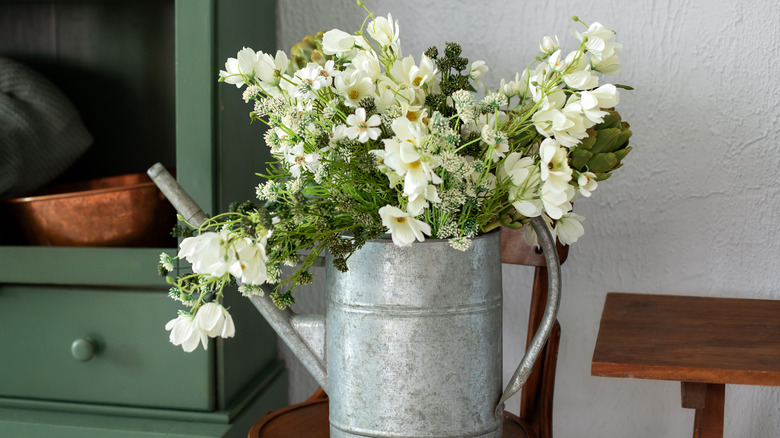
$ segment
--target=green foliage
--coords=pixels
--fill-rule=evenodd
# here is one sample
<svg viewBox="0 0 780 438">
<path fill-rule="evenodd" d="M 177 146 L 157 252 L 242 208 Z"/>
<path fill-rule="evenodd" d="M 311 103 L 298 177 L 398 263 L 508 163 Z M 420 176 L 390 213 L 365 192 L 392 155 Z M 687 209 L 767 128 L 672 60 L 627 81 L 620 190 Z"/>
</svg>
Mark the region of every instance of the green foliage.
<svg viewBox="0 0 780 438">
<path fill-rule="evenodd" d="M 629 124 L 622 121 L 618 112 L 609 109 L 609 114 L 604 117 L 604 122 L 596 125 L 588 131 L 590 136 L 586 138 L 578 145 L 570 150 L 570 166 L 581 172 L 589 171 L 594 173 L 599 181 L 609 179 L 612 171 L 622 166 L 622 160 L 631 150 L 629 139 L 632 134 Z"/>
</svg>

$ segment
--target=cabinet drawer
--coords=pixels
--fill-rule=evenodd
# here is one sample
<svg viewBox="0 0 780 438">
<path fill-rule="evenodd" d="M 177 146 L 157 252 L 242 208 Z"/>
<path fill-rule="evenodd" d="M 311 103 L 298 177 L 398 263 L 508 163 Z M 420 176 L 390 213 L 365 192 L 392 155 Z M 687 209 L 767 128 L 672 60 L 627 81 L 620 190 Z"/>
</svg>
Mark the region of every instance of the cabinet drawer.
<svg viewBox="0 0 780 438">
<path fill-rule="evenodd" d="M 214 408 L 213 351 L 205 352 L 201 349 L 189 354 L 170 344 L 163 325 L 175 316 L 179 305 L 168 298 L 165 292 L 121 289 L 9 285 L 0 286 L 0 396 L 183 409 L 210 410 Z M 89 359 L 93 344 L 96 348 L 94 355 Z M 79 347 L 73 352 L 74 341 Z"/>
</svg>

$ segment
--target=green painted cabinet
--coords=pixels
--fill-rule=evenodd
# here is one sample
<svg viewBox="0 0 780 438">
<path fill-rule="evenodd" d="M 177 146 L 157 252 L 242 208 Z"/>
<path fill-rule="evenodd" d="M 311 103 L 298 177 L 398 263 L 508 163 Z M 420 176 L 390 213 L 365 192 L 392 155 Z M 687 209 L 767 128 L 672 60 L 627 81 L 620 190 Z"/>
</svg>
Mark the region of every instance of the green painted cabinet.
<svg viewBox="0 0 780 438">
<path fill-rule="evenodd" d="M 175 316 L 178 305 L 167 297 L 167 286 L 156 273 L 156 259 L 161 251 L 176 252 L 172 244 L 167 248 L 80 248 L 24 246 L 12 231 L 0 236 L 0 411 L 0 437 L 243 437 L 259 416 L 286 403 L 286 374 L 277 356 L 275 335 L 249 303 L 235 293 L 227 299 L 238 330 L 235 339 L 212 341 L 208 349 L 188 354 L 168 343 L 164 324 Z M 58 85 L 75 104 L 96 141 L 89 151 L 60 179 L 66 181 L 144 171 L 156 161 L 176 170 L 178 180 L 208 213 L 223 210 L 231 201 L 251 199 L 258 180 L 254 175 L 268 158 L 256 126 L 249 126 L 248 107 L 241 104 L 240 90 L 217 83 L 218 71 L 243 45 L 268 51 L 275 49 L 275 2 L 271 0 L 0 0 L 0 56 L 13 58 L 32 66 Z"/>
</svg>

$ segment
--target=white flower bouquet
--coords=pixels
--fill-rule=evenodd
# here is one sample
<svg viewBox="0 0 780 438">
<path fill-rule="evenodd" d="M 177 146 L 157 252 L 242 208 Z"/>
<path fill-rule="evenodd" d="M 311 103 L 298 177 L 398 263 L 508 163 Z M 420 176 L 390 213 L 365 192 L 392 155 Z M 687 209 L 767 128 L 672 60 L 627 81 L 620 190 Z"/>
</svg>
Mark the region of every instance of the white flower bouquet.
<svg viewBox="0 0 780 438">
<path fill-rule="evenodd" d="M 446 42 L 441 53 L 433 46 L 418 58 L 401 54 L 398 23 L 391 17 L 375 17 L 369 12 L 362 28 L 352 34 L 336 29 L 309 37 L 294 47 L 290 55 L 280 51 L 273 55 L 244 48 L 219 71 L 220 81 L 244 88 L 243 99 L 254 104 L 250 117 L 266 124 L 265 141 L 275 160 L 265 172 L 266 182 L 257 187 L 258 202 L 246 202 L 201 224 L 191 224 L 190 234 L 181 243 L 178 257 L 191 262 L 192 272 L 168 279 L 172 286 L 170 295 L 190 308 L 168 323 L 171 342 L 189 352 L 212 336 L 231 337 L 235 331 L 231 317 L 220 303 L 225 285 L 238 282 L 243 295 L 263 294 L 262 285 L 268 285 L 270 298 L 281 309 L 293 303 L 293 288 L 311 282 L 310 266 L 326 248 L 332 254 L 336 269 L 347 270 L 347 258 L 366 241 L 389 234 L 395 244 L 403 246 L 428 238 L 447 239 L 455 249 L 467 250 L 473 237 L 502 225 L 519 229 L 533 217 L 542 216 L 562 244 L 572 244 L 583 234 L 582 217 L 572 212 L 572 204 L 578 196 L 588 197 L 630 151 L 628 126 L 614 109 L 621 86 L 601 82 L 603 76 L 618 73 L 621 45 L 613 41 L 614 32 L 597 23 L 587 25 L 573 17 L 585 30 L 572 32 L 579 44 L 564 56 L 557 38 L 544 37 L 534 63 L 480 98 L 474 94 L 488 68 L 484 61 L 468 62 L 458 44 Z M 164 276 L 173 270 L 172 257 L 163 253 L 160 265 Z M 282 265 L 295 267 L 289 275 L 282 276 Z M 531 228 L 526 226 L 529 243 L 536 241 Z"/>
</svg>

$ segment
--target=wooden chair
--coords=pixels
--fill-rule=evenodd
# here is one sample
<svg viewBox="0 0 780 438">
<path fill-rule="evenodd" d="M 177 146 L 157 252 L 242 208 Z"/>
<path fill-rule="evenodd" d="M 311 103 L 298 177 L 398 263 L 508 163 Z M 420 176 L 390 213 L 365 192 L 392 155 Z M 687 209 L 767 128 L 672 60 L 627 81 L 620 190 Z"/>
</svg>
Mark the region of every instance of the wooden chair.
<svg viewBox="0 0 780 438">
<path fill-rule="evenodd" d="M 556 321 L 546 344 L 521 392 L 521 405 L 519 415 L 504 411 L 503 438 L 552 438 L 552 412 L 556 365 L 561 331 L 560 324 Z M 329 438 L 328 407 L 328 397 L 322 389 L 318 389 L 308 400 L 270 413 L 254 424 L 249 433 L 248 438 Z M 541 321 L 547 299 L 548 277 L 544 256 L 538 251 L 526 244 L 522 237 L 522 230 L 514 230 L 503 228 L 501 239 L 502 263 L 535 266 L 529 313 L 529 326 L 526 346 L 529 344 Z M 563 264 L 568 254 L 568 247 L 558 244 L 559 259 Z"/>
</svg>

